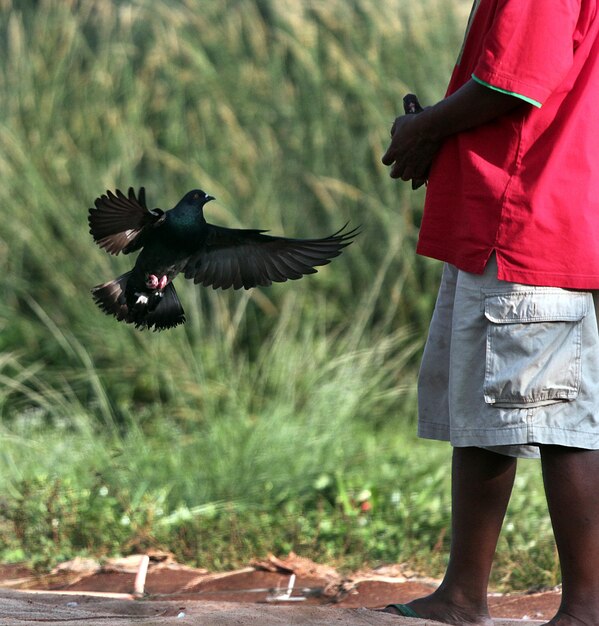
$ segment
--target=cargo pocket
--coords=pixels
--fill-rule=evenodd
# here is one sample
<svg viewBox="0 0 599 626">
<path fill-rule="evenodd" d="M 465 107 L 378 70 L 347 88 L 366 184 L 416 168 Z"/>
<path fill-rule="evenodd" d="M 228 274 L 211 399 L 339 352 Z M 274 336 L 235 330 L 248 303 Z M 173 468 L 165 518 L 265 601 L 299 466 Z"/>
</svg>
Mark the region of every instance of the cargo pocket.
<svg viewBox="0 0 599 626">
<path fill-rule="evenodd" d="M 576 399 L 580 387 L 582 322 L 588 310 L 590 294 L 548 289 L 534 292 L 518 291 L 498 293 L 485 292 L 484 314 L 488 321 L 487 336 L 484 393 L 485 402 L 496 407 L 515 408 L 526 408 Z"/>
</svg>

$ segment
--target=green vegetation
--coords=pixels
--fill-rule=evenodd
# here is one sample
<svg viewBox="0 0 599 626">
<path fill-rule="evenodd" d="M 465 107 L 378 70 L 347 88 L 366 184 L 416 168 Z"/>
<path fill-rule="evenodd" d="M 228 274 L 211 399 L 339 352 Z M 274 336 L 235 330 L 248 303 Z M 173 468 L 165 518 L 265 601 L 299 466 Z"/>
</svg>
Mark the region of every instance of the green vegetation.
<svg viewBox="0 0 599 626">
<path fill-rule="evenodd" d="M 414 256 L 422 195 L 390 180 L 379 161 L 404 92 L 416 91 L 424 103 L 440 98 L 460 44 L 465 8 L 460 0 L 284 2 L 261 0 L 204 0 L 108 2 L 101 0 L 4 0 L 0 4 L 0 202 L 4 213 L 0 225 L 0 559 L 27 560 L 42 569 L 76 554 L 109 555 L 157 546 L 173 550 L 181 561 L 213 568 L 230 568 L 268 552 L 291 551 L 346 568 L 407 560 L 428 574 L 440 574 L 447 555 L 449 511 L 449 446 L 417 441 L 414 434 L 416 369 L 435 294 L 439 264 Z M 145 185 L 149 202 L 169 209 L 187 190 L 200 186 L 218 199 L 207 208 L 207 219 L 227 226 L 268 227 L 276 234 L 319 236 L 331 233 L 348 220 L 364 232 L 339 260 L 303 281 L 245 293 L 214 292 L 177 282 L 189 320 L 185 326 L 162 334 L 142 333 L 103 315 L 90 300 L 89 288 L 127 269 L 131 259 L 111 258 L 94 246 L 87 232 L 87 209 L 103 190 Z M 501 544 L 495 584 L 520 588 L 557 582 L 556 560 L 536 465 L 524 464 Z"/>
</svg>

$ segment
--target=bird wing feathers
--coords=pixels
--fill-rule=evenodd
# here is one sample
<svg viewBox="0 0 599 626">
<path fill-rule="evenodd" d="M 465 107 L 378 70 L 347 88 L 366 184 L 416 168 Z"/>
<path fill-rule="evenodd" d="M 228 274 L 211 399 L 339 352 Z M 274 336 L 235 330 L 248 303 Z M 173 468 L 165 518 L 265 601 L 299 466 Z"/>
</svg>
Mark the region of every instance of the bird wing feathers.
<svg viewBox="0 0 599 626">
<path fill-rule="evenodd" d="M 205 286 L 226 289 L 230 287 L 249 289 L 256 286 L 267 286 L 274 282 L 298 279 L 304 275 L 316 272 L 315 266 L 328 264 L 331 259 L 341 254 L 342 249 L 351 243 L 358 230 L 356 229 L 343 233 L 345 226 L 331 236 L 318 239 L 295 239 L 265 235 L 265 231 L 257 230 L 231 229 L 210 225 L 207 239 L 201 250 L 191 256 L 183 270 L 185 277 Z"/>
<path fill-rule="evenodd" d="M 117 255 L 121 252 L 127 253 L 141 248 L 140 236 L 147 227 L 158 226 L 164 219 L 164 212 L 159 209 L 148 210 L 145 201 L 145 189 L 141 187 L 137 198 L 131 186 L 126 197 L 118 188 L 115 194 L 110 191 L 95 200 L 95 209 L 90 207 L 88 220 L 91 234 L 98 245 L 109 253 Z"/>
</svg>

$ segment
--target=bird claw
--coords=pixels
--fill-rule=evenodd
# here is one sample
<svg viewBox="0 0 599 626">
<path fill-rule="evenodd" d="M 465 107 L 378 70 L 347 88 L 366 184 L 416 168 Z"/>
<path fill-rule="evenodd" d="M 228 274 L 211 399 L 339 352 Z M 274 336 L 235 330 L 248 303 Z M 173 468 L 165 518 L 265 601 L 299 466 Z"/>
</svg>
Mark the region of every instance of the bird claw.
<svg viewBox="0 0 599 626">
<path fill-rule="evenodd" d="M 163 290 L 166 286 L 168 282 L 168 278 L 165 274 L 160 278 L 154 274 L 150 274 L 147 282 L 147 286 L 152 289 Z"/>
</svg>

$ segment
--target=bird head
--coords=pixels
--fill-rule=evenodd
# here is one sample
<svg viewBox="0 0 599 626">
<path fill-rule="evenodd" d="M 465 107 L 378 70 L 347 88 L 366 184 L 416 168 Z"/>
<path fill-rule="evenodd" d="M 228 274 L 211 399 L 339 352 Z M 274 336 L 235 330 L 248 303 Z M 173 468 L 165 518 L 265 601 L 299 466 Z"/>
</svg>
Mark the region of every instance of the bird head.
<svg viewBox="0 0 599 626">
<path fill-rule="evenodd" d="M 190 191 L 185 194 L 173 209 L 173 218 L 185 221 L 190 221 L 190 223 L 203 224 L 205 220 L 203 213 L 203 208 L 205 204 L 214 199 L 214 197 L 210 196 L 200 189 L 196 189 Z M 178 217 L 174 218 L 176 214 Z"/>
<path fill-rule="evenodd" d="M 197 189 L 190 191 L 183 197 L 182 202 L 188 205 L 194 206 L 200 209 L 208 202 L 215 199 L 214 197 L 207 194 L 201 189 Z"/>
</svg>

